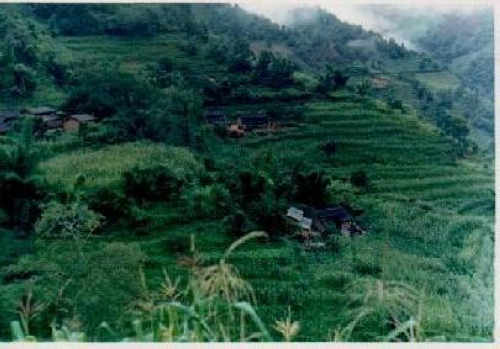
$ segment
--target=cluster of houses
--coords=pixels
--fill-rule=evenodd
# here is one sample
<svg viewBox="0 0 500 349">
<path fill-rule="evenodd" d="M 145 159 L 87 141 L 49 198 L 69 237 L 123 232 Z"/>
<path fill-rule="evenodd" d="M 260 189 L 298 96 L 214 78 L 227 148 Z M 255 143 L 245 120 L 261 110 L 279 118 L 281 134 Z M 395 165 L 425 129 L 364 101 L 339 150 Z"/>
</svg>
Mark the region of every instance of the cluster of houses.
<svg viewBox="0 0 500 349">
<path fill-rule="evenodd" d="M 0 135 L 7 133 L 11 128 L 16 120 L 22 117 L 30 117 L 40 119 L 45 127 L 47 131 L 77 131 L 81 125 L 95 123 L 97 120 L 94 115 L 86 114 L 71 114 L 48 107 L 39 107 L 35 108 L 27 108 L 15 110 L 8 110 L 0 111 Z"/>
<path fill-rule="evenodd" d="M 266 111 L 240 111 L 236 113 L 236 122 L 230 122 L 224 110 L 220 109 L 216 109 L 214 110 L 205 111 L 205 116 L 207 123 L 213 126 L 220 126 L 225 127 L 228 135 L 235 138 L 244 137 L 246 133 L 258 130 L 273 131 L 278 129 L 282 126 L 279 123 L 271 121 Z"/>
<path fill-rule="evenodd" d="M 294 224 L 298 227 L 299 232 L 299 236 L 305 244 L 309 246 L 321 247 L 325 245 L 321 240 L 327 232 L 328 227 L 334 225 L 341 235 L 351 237 L 362 235 L 366 233 L 366 228 L 360 223 L 356 221 L 355 216 L 362 214 L 362 211 L 354 209 L 346 205 L 329 205 L 316 209 L 309 208 L 301 209 L 294 207 L 290 207 L 287 211 L 286 217 Z"/>
</svg>

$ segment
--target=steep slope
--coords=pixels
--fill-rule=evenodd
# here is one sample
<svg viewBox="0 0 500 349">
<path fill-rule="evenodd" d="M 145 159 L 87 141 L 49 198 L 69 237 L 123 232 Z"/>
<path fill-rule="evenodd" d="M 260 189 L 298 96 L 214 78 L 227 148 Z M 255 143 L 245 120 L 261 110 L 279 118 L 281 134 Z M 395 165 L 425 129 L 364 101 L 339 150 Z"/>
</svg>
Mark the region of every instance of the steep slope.
<svg viewBox="0 0 500 349">
<path fill-rule="evenodd" d="M 262 174 L 272 186 L 295 172 L 323 171 L 331 181 L 328 191 L 335 202 L 345 200 L 363 208 L 368 234 L 355 238 L 331 237 L 324 249 L 308 251 L 292 237 L 253 242 L 235 252 L 232 260 L 256 291 L 258 311 L 269 325 L 285 314 L 289 305 L 301 328 L 297 341 L 330 341 L 336 329 L 345 328 L 357 313 L 352 284 L 376 281 L 404 283 L 421 293 L 422 313 L 417 314 L 426 338 L 444 336 L 446 340 L 463 341 L 491 340 L 493 324 L 493 244 L 494 172 L 491 157 L 458 156 L 456 138 L 444 134 L 445 121 L 436 122 L 437 104 L 446 104 L 447 98 L 427 102 L 418 96 L 415 80 L 424 81 L 432 92 L 457 83 L 447 71 L 420 72 L 421 56 L 360 28 L 347 25 L 320 10 L 311 18 L 300 18 L 288 29 L 229 5 L 193 6 L 140 5 L 136 10 L 132 5 L 87 7 L 61 5 L 51 16 L 51 7 L 34 7 L 38 25 L 56 36 L 50 41 L 76 79 L 59 87 L 46 70 L 36 70 L 39 86 L 32 96 L 19 99 L 19 105 L 42 102 L 62 106 L 79 81 L 81 71 L 106 65 L 104 81 L 122 73 L 133 75 L 133 83 L 149 80 L 162 58 L 168 57 L 170 64 L 200 96 L 210 81 L 236 80 L 247 95 L 238 91 L 224 102 L 230 121 L 235 121 L 237 110 L 280 110 L 285 127 L 279 131 L 250 134 L 240 139 L 219 138 L 205 124 L 196 129 L 204 145 L 179 152 L 181 160 L 196 158 L 193 168 L 204 164 L 207 174 L 194 183 L 204 190 L 206 181 L 234 181 L 242 169 Z M 133 224 L 108 227 L 103 235 L 90 241 L 87 249 L 98 251 L 104 245 L 119 242 L 131 247 L 139 246 L 145 254 L 145 274 L 154 286 L 161 283 L 165 267 L 173 278 L 187 274 L 180 260 L 188 253 L 190 235 L 209 260 L 214 260 L 235 238 L 228 230 L 226 217 L 218 217 L 216 212 L 200 217 L 188 194 L 176 201 L 146 204 L 122 218 L 134 218 Z M 44 156 L 36 174 L 46 180 L 53 196 L 66 197 L 84 175 L 88 177 L 76 194 L 85 196 L 102 187 L 120 187 L 123 172 L 139 164 L 172 165 L 166 147 L 173 139 L 165 138 L 153 145 L 140 141 L 109 146 L 113 139 L 87 144 L 81 134 L 37 141 Z M 250 75 L 230 72 L 236 34 L 242 34 L 256 53 L 270 47 L 302 65 L 302 79 L 312 81 L 311 87 L 295 81 L 283 88 L 251 82 Z M 27 285 L 25 275 L 41 273 L 32 249 L 26 259 L 18 259 L 23 252 L 11 251 L 3 261 L 1 292 L 5 299 Z M 328 93 L 315 92 L 316 71 L 328 63 L 348 68 L 350 60 L 360 58 L 347 86 Z M 351 340 L 379 340 L 382 333 L 376 319 L 354 329 Z M 389 79 L 392 86 L 362 94 L 357 84 L 376 77 Z M 351 184 L 351 174 L 364 170 L 370 184 L 364 189 Z M 85 30 L 75 32 L 71 18 L 83 9 Z M 327 156 L 322 148 L 327 141 L 336 142 L 335 156 Z M 159 88 L 158 100 L 167 99 L 169 88 Z M 290 202 L 283 207 L 270 203 L 261 210 L 286 209 Z M 137 35 L 137 27 L 148 22 L 145 32 Z M 176 21 L 164 21 L 158 14 L 172 16 Z M 16 306 L 2 300 L 2 309 Z M 117 114 L 121 118 L 131 117 L 130 113 Z M 223 188 L 233 195 L 234 187 Z M 404 101 L 399 109 L 394 100 Z"/>
</svg>

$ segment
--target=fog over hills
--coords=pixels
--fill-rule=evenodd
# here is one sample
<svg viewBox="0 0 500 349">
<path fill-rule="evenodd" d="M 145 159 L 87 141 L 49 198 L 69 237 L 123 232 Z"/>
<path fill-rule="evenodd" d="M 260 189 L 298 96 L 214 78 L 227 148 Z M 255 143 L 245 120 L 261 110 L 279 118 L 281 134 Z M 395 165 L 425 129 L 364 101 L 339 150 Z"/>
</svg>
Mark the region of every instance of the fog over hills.
<svg viewBox="0 0 500 349">
<path fill-rule="evenodd" d="M 289 12 L 296 8 L 307 6 L 311 7 L 318 6 L 337 16 L 341 20 L 358 25 L 381 34 L 386 38 L 393 38 L 399 43 L 403 43 L 408 49 L 423 50 L 415 41 L 415 37 L 421 36 L 429 29 L 429 25 L 447 15 L 466 15 L 488 9 L 488 5 L 476 4 L 448 4 L 444 3 L 434 4 L 421 3 L 417 4 L 363 4 L 333 3 L 327 0 L 297 1 L 291 0 L 264 3 L 260 2 L 242 3 L 241 6 L 248 11 L 263 15 L 280 24 L 289 24 Z"/>
</svg>

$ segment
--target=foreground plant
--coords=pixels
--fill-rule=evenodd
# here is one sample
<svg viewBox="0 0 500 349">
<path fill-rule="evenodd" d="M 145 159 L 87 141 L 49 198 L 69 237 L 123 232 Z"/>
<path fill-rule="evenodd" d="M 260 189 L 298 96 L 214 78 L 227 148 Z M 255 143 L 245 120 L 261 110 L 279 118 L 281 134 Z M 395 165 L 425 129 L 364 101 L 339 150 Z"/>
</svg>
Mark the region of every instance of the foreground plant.
<svg viewBox="0 0 500 349">
<path fill-rule="evenodd" d="M 183 288 L 181 278 L 172 278 L 165 270 L 163 282 L 157 290 L 149 291 L 143 272 L 141 275 L 144 292 L 143 296 L 130 305 L 130 317 L 136 319 L 132 321 L 132 330 L 127 337 L 110 327 L 105 321 L 99 327 L 100 335 L 95 339 L 100 340 L 144 342 L 226 342 L 274 341 L 270 332 L 254 308 L 255 298 L 251 285 L 242 278 L 235 266 L 228 261 L 234 250 L 251 239 L 268 236 L 263 232 L 253 232 L 232 243 L 217 263 L 204 266 L 201 254 L 196 250 L 193 237 L 191 241 L 191 255 L 182 259 L 181 263 L 188 268 L 188 280 Z M 86 333 L 71 330 L 67 325 L 58 326 L 52 324 L 52 341 L 87 341 Z M 291 341 L 299 331 L 299 324 L 291 320 L 290 308 L 286 320 L 276 321 L 275 330 L 280 333 L 285 341 Z M 12 336 L 15 341 L 36 341 L 36 337 L 28 336 L 27 327 L 24 328 L 18 320 L 11 323 Z"/>
</svg>

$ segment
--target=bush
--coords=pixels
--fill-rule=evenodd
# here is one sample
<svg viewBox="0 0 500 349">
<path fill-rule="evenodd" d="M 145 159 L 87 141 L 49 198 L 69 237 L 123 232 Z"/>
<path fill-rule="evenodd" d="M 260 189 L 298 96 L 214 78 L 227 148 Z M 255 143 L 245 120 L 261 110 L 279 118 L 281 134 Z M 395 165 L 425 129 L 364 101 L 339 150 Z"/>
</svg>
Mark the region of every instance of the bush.
<svg viewBox="0 0 500 349">
<path fill-rule="evenodd" d="M 249 231 L 251 227 L 251 222 L 243 211 L 237 211 L 232 214 L 226 217 L 224 221 L 227 227 L 227 232 L 232 235 L 241 236 L 245 233 Z"/>
<path fill-rule="evenodd" d="M 15 97 L 26 97 L 31 96 L 36 88 L 37 84 L 35 73 L 32 69 L 28 67 L 23 64 L 16 64 L 13 68 L 14 86 L 11 91 Z"/>
<path fill-rule="evenodd" d="M 313 172 L 315 171 L 306 174 L 300 173 L 295 176 L 294 180 L 295 184 L 294 193 L 294 199 L 302 203 L 313 206 L 319 206 L 327 203 L 329 199 L 329 194 L 327 189 L 330 183 L 330 179 L 326 177 L 325 172 Z"/>
<path fill-rule="evenodd" d="M 327 141 L 329 142 L 324 143 L 323 147 L 324 153 L 325 151 L 326 156 L 331 157 L 335 154 L 336 150 L 336 142 L 334 141 Z"/>
<path fill-rule="evenodd" d="M 124 316 L 130 304 L 141 296 L 144 291 L 140 269 L 145 257 L 138 248 L 120 243 L 112 243 L 88 256 L 89 263 L 85 277 L 79 281 L 79 288 L 74 298 L 77 312 L 90 332 L 96 329 L 101 322 L 105 321 L 113 325 L 124 325 L 126 320 Z"/>
<path fill-rule="evenodd" d="M 125 191 L 126 195 L 134 199 L 140 204 L 142 204 L 144 200 L 149 201 L 168 201 L 180 194 L 184 181 L 172 172 L 169 168 L 162 166 L 153 166 L 155 167 L 143 168 L 135 168 L 123 174 Z"/>
<path fill-rule="evenodd" d="M 53 201 L 46 205 L 40 218 L 36 223 L 35 228 L 37 236 L 46 239 L 74 239 L 85 238 L 95 232 L 101 225 L 103 220 L 102 216 L 89 209 L 86 205 L 78 203 L 68 204 L 63 204 Z"/>
<path fill-rule="evenodd" d="M 231 196 L 229 191 L 223 186 L 219 184 L 212 184 L 200 187 L 196 187 L 190 190 L 184 197 L 188 211 L 190 216 L 195 217 L 210 217 L 212 218 L 227 214 L 228 211 L 231 205 Z"/>
<path fill-rule="evenodd" d="M 103 187 L 89 194 L 87 200 L 90 209 L 102 215 L 106 218 L 106 223 L 111 224 L 115 223 L 122 218 L 127 217 L 130 213 L 130 204 L 126 197 L 121 193 L 106 187 Z"/>
<path fill-rule="evenodd" d="M 364 188 L 368 187 L 369 183 L 369 180 L 367 174 L 363 171 L 358 171 L 351 174 L 351 176 L 350 181 L 353 186 L 360 188 Z"/>
</svg>

